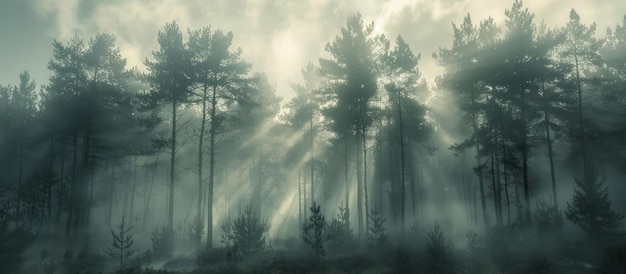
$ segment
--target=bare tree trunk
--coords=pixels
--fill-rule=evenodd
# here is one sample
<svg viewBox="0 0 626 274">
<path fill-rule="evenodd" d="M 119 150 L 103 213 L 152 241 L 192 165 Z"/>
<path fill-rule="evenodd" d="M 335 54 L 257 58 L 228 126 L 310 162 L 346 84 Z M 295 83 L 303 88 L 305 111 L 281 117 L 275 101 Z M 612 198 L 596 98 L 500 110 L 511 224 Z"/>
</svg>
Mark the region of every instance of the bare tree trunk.
<svg viewBox="0 0 626 274">
<path fill-rule="evenodd" d="M 404 236 L 405 228 L 405 209 L 406 207 L 405 203 L 406 197 L 405 174 L 405 156 L 404 137 L 403 132 L 402 109 L 402 100 L 400 94 L 398 94 L 398 108 L 399 130 L 399 142 L 400 146 L 401 162 L 400 166 L 401 170 L 400 174 L 401 176 L 401 232 Z"/>
<path fill-rule="evenodd" d="M 113 200 L 114 202 L 114 193 L 116 181 L 116 164 L 114 161 L 112 165 L 111 178 L 110 184 L 109 201 L 108 211 L 107 222 L 108 226 L 110 226 L 112 222 Z"/>
<path fill-rule="evenodd" d="M 302 212 L 302 197 L 301 182 L 301 178 L 300 169 L 298 169 L 298 214 L 299 221 L 297 229 L 298 233 L 301 233 L 301 227 L 303 223 Z"/>
<path fill-rule="evenodd" d="M 85 219 L 85 223 L 89 225 L 92 210 L 93 210 L 92 206 L 93 202 L 93 194 L 94 182 L 94 178 L 93 173 L 90 177 L 89 199 L 88 202 L 87 207 L 86 211 L 87 210 Z"/>
<path fill-rule="evenodd" d="M 378 185 L 379 189 L 378 190 L 379 207 L 381 216 L 385 213 L 383 213 L 384 195 L 384 185 L 382 177 L 382 167 L 380 163 L 375 164 L 378 168 L 376 170 Z M 383 157 L 382 154 L 382 140 L 381 133 L 382 123 L 379 122 L 378 127 L 377 138 L 377 152 L 376 150 L 377 156 L 377 162 Z"/>
<path fill-rule="evenodd" d="M 414 161 L 416 156 L 414 154 L 411 148 L 411 146 L 409 143 L 409 154 L 410 152 L 409 163 L 410 168 L 409 171 L 410 177 L 409 179 L 411 187 L 411 202 L 412 212 L 415 218 L 417 215 L 417 196 L 416 198 L 417 193 L 416 186 L 415 173 L 415 169 L 418 169 L 417 165 Z"/>
<path fill-rule="evenodd" d="M 496 178 L 496 194 L 498 209 L 497 213 L 498 221 L 499 225 L 503 225 L 504 221 L 503 222 L 503 217 L 502 194 L 502 187 L 500 167 L 501 163 L 500 158 L 500 152 L 498 148 L 499 136 L 496 129 L 495 135 L 494 152 L 495 155 L 494 160 L 496 161 L 495 165 L 496 171 L 495 170 Z"/>
<path fill-rule="evenodd" d="M 196 226 L 195 230 L 196 234 L 194 235 L 196 243 L 200 244 L 201 240 L 201 235 L 203 230 L 204 218 L 202 206 L 203 206 L 204 186 L 203 170 L 204 142 L 204 135 L 206 126 L 207 114 L 207 99 L 208 87 L 203 87 L 203 88 L 201 120 L 201 124 L 199 136 L 198 149 L 198 200 L 197 207 Z"/>
<path fill-rule="evenodd" d="M 216 155 L 215 146 L 216 124 L 217 88 L 214 84 L 212 88 L 211 103 L 211 122 L 210 133 L 209 176 L 208 194 L 207 209 L 207 248 L 210 249 L 212 248 L 213 236 L 213 201 L 214 195 L 215 173 L 215 153 Z"/>
<path fill-rule="evenodd" d="M 69 236 L 70 234 L 71 222 L 73 218 L 74 210 L 74 204 L 76 199 L 77 177 L 77 164 L 78 142 L 78 138 L 77 134 L 74 134 L 73 139 L 73 157 L 72 162 L 73 168 L 72 175 L 72 179 L 70 183 L 70 198 L 68 206 L 68 214 L 66 222 L 65 232 L 65 236 Z"/>
<path fill-rule="evenodd" d="M 134 215 L 134 201 L 136 193 L 136 180 L 137 160 L 137 155 L 133 156 L 133 160 L 132 165 L 133 165 L 132 174 L 132 182 L 130 194 L 130 202 L 129 200 L 130 206 L 129 204 L 128 220 L 131 225 L 134 220 L 135 216 Z"/>
<path fill-rule="evenodd" d="M 54 177 L 50 177 L 47 181 L 46 188 L 46 208 L 47 210 L 46 215 L 46 219 L 48 222 L 49 227 L 47 228 L 53 228 L 50 226 L 52 223 L 52 192 L 53 192 L 52 188 Z M 50 175 L 54 175 L 54 161 L 55 157 L 54 148 L 55 141 L 54 143 L 54 138 L 53 136 L 50 140 L 50 153 L 49 157 L 50 157 L 49 167 Z"/>
<path fill-rule="evenodd" d="M 363 240 L 365 231 L 364 228 L 364 214 L 363 210 L 362 177 L 362 170 L 361 155 L 362 151 L 360 147 L 360 142 L 358 134 L 354 136 L 356 140 L 355 145 L 356 162 L 357 184 L 357 203 L 358 225 L 359 230 L 358 232 L 359 240 Z"/>
<path fill-rule="evenodd" d="M 305 221 L 306 221 L 308 217 L 307 218 L 308 213 L 307 206 L 307 192 L 306 179 L 304 179 L 302 180 L 303 186 L 303 206 L 304 204 L 303 215 Z M 300 169 L 299 167 L 299 171 L 300 173 Z M 306 176 L 305 174 L 304 176 Z"/>
<path fill-rule="evenodd" d="M 20 220 L 22 215 L 20 211 L 21 211 L 21 204 L 23 197 L 21 197 L 22 189 L 22 184 L 23 162 L 23 138 L 20 138 L 19 142 L 18 143 L 18 180 L 17 195 L 16 216 L 17 221 L 16 222 L 16 226 L 20 226 L 19 221 Z"/>
<path fill-rule="evenodd" d="M 175 172 L 176 150 L 176 132 L 177 130 L 176 125 L 177 119 L 176 115 L 177 111 L 177 102 L 175 98 L 172 102 L 172 112 L 171 145 L 170 171 L 169 186 L 168 212 L 168 230 L 169 236 L 171 241 L 173 241 L 174 229 L 174 188 Z"/>
<path fill-rule="evenodd" d="M 525 100 L 525 92 L 520 86 L 521 104 L 521 116 L 523 124 L 522 133 L 522 159 L 523 179 L 523 183 L 525 206 L 525 216 L 527 224 L 531 224 L 532 222 L 530 208 L 529 193 L 528 170 L 528 154 L 527 131 L 526 111 Z"/>
<path fill-rule="evenodd" d="M 508 187 L 509 181 L 508 183 L 507 163 L 506 152 L 506 148 L 502 141 L 503 155 L 503 165 L 504 185 L 505 195 L 506 199 L 507 215 L 507 225 L 511 227 L 511 218 L 510 205 L 510 201 Z"/>
<path fill-rule="evenodd" d="M 366 235 L 369 225 L 369 217 L 368 219 L 369 211 L 368 196 L 367 173 L 367 149 L 366 128 L 364 122 L 364 115 L 362 105 L 359 106 L 360 116 L 360 129 L 363 154 L 363 191 L 364 197 L 365 225 Z"/>
<path fill-rule="evenodd" d="M 310 173 L 311 195 L 311 200 L 312 206 L 315 202 L 315 194 L 314 173 L 314 142 L 313 121 L 313 109 L 311 109 L 310 118 L 310 169 Z"/>
<path fill-rule="evenodd" d="M 348 148 L 348 142 L 347 138 L 346 138 L 344 146 L 344 174 L 345 192 L 345 196 L 346 210 L 350 211 L 349 210 L 349 203 L 350 189 L 348 177 L 348 165 L 349 167 L 348 160 L 348 155 L 349 157 Z"/>
<path fill-rule="evenodd" d="M 496 185 L 495 167 L 494 162 L 494 151 L 492 148 L 490 155 L 491 173 L 492 187 L 493 195 L 494 207 L 496 218 L 496 222 L 499 227 L 500 225 L 500 221 L 498 217 L 498 203 Z"/>
<path fill-rule="evenodd" d="M 60 221 L 61 215 L 61 213 L 63 209 L 63 205 L 65 201 L 64 199 L 65 197 L 65 177 L 64 179 L 65 173 L 65 156 L 66 150 L 65 146 L 66 146 L 65 140 L 61 139 L 61 157 L 60 176 L 58 189 L 58 193 L 57 210 L 55 223 L 58 225 Z"/>
</svg>

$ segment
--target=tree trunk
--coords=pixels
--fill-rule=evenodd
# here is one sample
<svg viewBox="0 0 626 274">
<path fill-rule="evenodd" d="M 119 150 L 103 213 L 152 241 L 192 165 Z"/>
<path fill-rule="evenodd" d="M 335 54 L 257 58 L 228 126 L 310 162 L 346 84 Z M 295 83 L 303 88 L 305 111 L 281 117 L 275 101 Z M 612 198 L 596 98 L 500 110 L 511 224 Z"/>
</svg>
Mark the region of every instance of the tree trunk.
<svg viewBox="0 0 626 274">
<path fill-rule="evenodd" d="M 65 197 L 65 177 L 64 179 L 65 173 L 64 174 L 65 164 L 65 155 L 66 151 L 65 147 L 66 145 L 65 140 L 61 139 L 61 157 L 60 176 L 58 189 L 58 193 L 57 210 L 55 223 L 58 225 L 60 221 L 61 215 L 61 213 L 63 209 L 63 205 L 65 201 L 64 199 Z"/>
<path fill-rule="evenodd" d="M 415 160 L 416 156 L 414 152 L 412 150 L 410 143 L 409 144 L 409 149 L 408 149 L 410 154 L 409 161 L 410 170 L 409 171 L 410 177 L 409 179 L 411 187 L 411 202 L 412 212 L 415 218 L 416 216 L 417 218 L 417 195 L 418 195 L 416 187 L 417 181 L 416 183 L 415 173 L 417 169 L 419 169 Z"/>
<path fill-rule="evenodd" d="M 201 116 L 202 114 L 198 146 L 198 195 L 197 212 L 195 234 L 195 240 L 199 245 L 201 241 L 201 236 L 203 229 L 204 219 L 202 205 L 203 207 L 203 196 L 204 192 L 203 185 L 203 166 L 204 144 L 204 135 L 206 126 L 207 114 L 207 99 L 208 87 L 205 86 L 203 89 L 202 104 L 202 109 Z"/>
<path fill-rule="evenodd" d="M 23 197 L 21 197 L 22 189 L 22 184 L 23 162 L 23 138 L 20 138 L 19 142 L 18 143 L 18 180 L 17 195 L 16 216 L 17 221 L 16 222 L 16 227 L 20 226 L 19 225 L 19 221 L 22 215 L 20 211 L 21 211 L 21 204 Z"/>
<path fill-rule="evenodd" d="M 523 180 L 523 184 L 525 207 L 525 217 L 528 224 L 532 223 L 530 207 L 529 195 L 528 168 L 528 155 L 527 132 L 526 110 L 525 101 L 525 93 L 524 89 L 520 85 L 521 105 L 521 111 L 522 127 L 522 142 L 521 146 L 522 152 L 522 158 Z"/>
<path fill-rule="evenodd" d="M 78 135 L 74 133 L 73 140 L 73 149 L 72 170 L 73 168 L 72 175 L 72 179 L 70 182 L 70 198 L 68 206 L 68 214 L 66 222 L 65 232 L 65 236 L 69 236 L 70 234 L 71 222 L 73 218 L 74 210 L 74 206 L 76 198 L 77 173 L 77 164 L 78 142 Z"/>
<path fill-rule="evenodd" d="M 311 200 L 312 206 L 314 202 L 315 204 L 315 194 L 314 173 L 314 142 L 313 121 L 313 109 L 311 109 L 310 118 L 310 169 L 310 173 L 311 195 Z"/>
<path fill-rule="evenodd" d="M 302 180 L 303 188 L 303 203 L 304 207 L 303 211 L 303 215 L 305 222 L 309 218 L 307 217 L 308 213 L 307 207 L 308 209 L 307 202 L 307 192 L 306 179 L 304 179 Z M 300 169 L 299 167 L 299 171 L 300 173 Z M 306 174 L 306 170 L 304 173 Z M 305 174 L 304 176 L 306 176 Z"/>
<path fill-rule="evenodd" d="M 110 226 L 112 222 L 112 217 L 113 205 L 115 189 L 116 179 L 116 164 L 114 161 L 112 165 L 111 178 L 110 184 L 109 201 L 108 211 L 107 222 L 108 226 Z"/>
<path fill-rule="evenodd" d="M 304 223 L 303 224 L 302 211 L 302 195 L 301 182 L 301 178 L 300 169 L 298 169 L 298 217 L 299 222 L 297 228 L 298 234 L 302 233 L 301 232 L 301 227 Z"/>
<path fill-rule="evenodd" d="M 52 225 L 52 192 L 53 192 L 52 188 L 54 177 L 52 177 L 54 174 L 54 165 L 55 155 L 54 151 L 55 147 L 54 148 L 55 141 L 54 143 L 54 138 L 53 136 L 50 140 L 50 155 L 49 169 L 51 177 L 47 179 L 46 190 L 46 210 L 47 208 L 46 217 L 47 222 L 48 220 L 48 225 Z M 51 226 L 48 227 L 51 228 Z"/>
<path fill-rule="evenodd" d="M 363 120 L 363 112 L 360 106 L 361 118 L 361 135 L 362 139 L 363 159 L 363 174 L 364 200 L 365 222 L 365 228 L 367 232 L 369 225 L 369 205 L 368 196 L 367 173 L 368 170 L 367 165 L 367 150 L 366 129 Z"/>
<path fill-rule="evenodd" d="M 400 160 L 401 162 L 400 166 L 401 172 L 400 171 L 401 178 L 401 231 L 402 235 L 404 235 L 405 229 L 405 210 L 406 206 L 405 203 L 406 197 L 405 174 L 405 154 L 404 143 L 403 128 L 402 113 L 402 109 L 401 104 L 402 102 L 400 94 L 398 94 L 398 100 L 397 105 L 398 103 L 399 138 L 400 150 L 401 158 Z"/>
<path fill-rule="evenodd" d="M 380 209 L 381 217 L 383 213 L 384 195 L 384 185 L 382 177 L 382 167 L 380 164 L 376 164 L 377 168 L 376 171 L 379 190 L 378 188 L 378 197 L 379 201 L 378 208 Z M 382 126 L 380 122 L 379 121 L 378 127 L 377 138 L 376 144 L 377 142 L 377 157 L 376 161 L 381 161 L 379 160 L 383 158 L 382 151 L 382 143 L 381 130 Z"/>
<path fill-rule="evenodd" d="M 357 203 L 358 225 L 359 230 L 358 232 L 359 240 L 363 240 L 365 231 L 364 226 L 363 198 L 362 187 L 362 168 L 361 155 L 362 151 L 360 147 L 360 138 L 359 134 L 355 134 L 356 143 L 355 150 L 356 158 L 357 192 Z"/>
<path fill-rule="evenodd" d="M 175 98 L 172 102 L 172 111 L 171 144 L 170 172 L 169 185 L 168 213 L 168 230 L 170 241 L 173 241 L 174 229 L 174 182 L 175 178 L 176 144 L 176 140 L 177 130 L 176 125 L 177 119 L 176 115 L 177 109 L 177 102 Z"/>
<path fill-rule="evenodd" d="M 581 81 L 578 56 L 577 46 L 575 45 L 574 53 L 575 61 L 576 82 L 578 95 L 578 100 L 579 128 L 579 132 L 581 140 L 581 149 L 583 161 L 583 170 L 587 170 L 585 167 L 587 158 L 586 153 L 586 147 L 585 140 L 584 127 L 582 109 L 582 92 Z"/>
<path fill-rule="evenodd" d="M 557 197 L 556 184 L 554 164 L 553 157 L 552 142 L 550 134 L 549 125 L 549 116 L 547 110 L 545 110 L 544 113 L 545 118 L 546 122 L 545 124 L 547 144 L 548 148 L 548 152 L 550 168 L 552 186 L 553 202 L 554 209 L 558 214 L 558 202 Z"/>
<path fill-rule="evenodd" d="M 484 227 L 486 230 L 488 227 L 488 217 L 486 207 L 486 203 L 484 186 L 483 173 L 481 168 L 480 153 L 479 155 L 480 150 L 480 146 L 478 136 L 478 130 L 477 119 L 475 111 L 472 114 L 472 123 L 474 132 L 476 155 L 477 171 L 476 171 L 479 181 L 480 195 L 482 208 Z M 474 89 L 471 92 L 471 99 L 475 110 L 475 104 L 476 104 L 475 100 Z"/>
<path fill-rule="evenodd" d="M 500 226 L 500 221 L 498 217 L 498 211 L 499 209 L 497 195 L 496 179 L 495 172 L 494 155 L 494 151 L 492 148 L 491 150 L 490 156 L 491 172 L 492 187 L 494 206 L 495 214 L 496 218 L 496 222 L 497 226 Z"/>
<path fill-rule="evenodd" d="M 152 173 L 150 182 L 150 186 L 148 191 L 144 209 L 143 220 L 142 228 L 143 227 L 145 227 L 146 222 L 148 214 L 148 210 L 150 207 L 150 203 L 152 196 L 154 183 L 155 183 L 156 174 L 158 169 L 157 170 L 158 164 L 158 156 L 156 156 L 152 168 Z"/>
<path fill-rule="evenodd" d="M 211 121 L 210 134 L 209 173 L 209 177 L 207 209 L 207 248 L 210 249 L 212 248 L 213 235 L 213 202 L 214 194 L 215 172 L 215 145 L 216 125 L 217 87 L 215 84 L 212 88 L 211 103 Z"/>
<path fill-rule="evenodd" d="M 85 220 L 86 212 L 89 210 L 87 204 L 84 199 L 86 194 L 86 186 L 88 177 L 93 175 L 90 159 L 91 134 L 87 128 L 83 134 L 83 158 L 78 180 L 76 202 L 75 208 L 76 212 L 74 220 L 74 226 L 77 233 L 81 226 L 85 224 Z"/>
<path fill-rule="evenodd" d="M 508 187 L 509 182 L 508 181 L 507 164 L 506 151 L 506 147 L 505 147 L 503 142 L 502 141 L 503 155 L 503 166 L 504 184 L 505 196 L 506 200 L 507 214 L 507 226 L 511 226 L 511 221 L 510 216 L 511 218 L 510 205 L 510 201 Z"/>
<path fill-rule="evenodd" d="M 93 209 L 92 210 L 93 198 L 94 178 L 93 173 L 90 177 L 89 196 L 86 212 L 86 216 L 84 221 L 86 225 L 87 224 L 90 222 L 91 213 Z"/>
<path fill-rule="evenodd" d="M 501 174 L 500 167 L 501 163 L 499 159 L 500 159 L 500 151 L 498 150 L 499 136 L 496 132 L 495 135 L 496 139 L 494 145 L 494 153 L 495 155 L 494 160 L 496 161 L 495 165 L 496 169 L 495 173 L 496 175 L 496 194 L 498 209 L 497 214 L 499 225 L 503 225 L 503 218 L 502 195 L 502 189 Z"/>
<path fill-rule="evenodd" d="M 128 218 L 129 223 L 133 224 L 132 223 L 134 219 L 134 201 L 136 193 L 136 178 L 137 160 L 137 156 L 133 156 L 133 161 L 132 166 L 133 164 L 132 175 L 132 183 L 131 187 L 130 196 Z"/>
<path fill-rule="evenodd" d="M 346 210 L 349 210 L 349 203 L 350 189 L 348 177 L 348 165 L 349 167 L 348 158 L 349 155 L 348 150 L 348 141 L 346 138 L 344 146 L 344 174 L 345 192 L 345 196 Z"/>
</svg>

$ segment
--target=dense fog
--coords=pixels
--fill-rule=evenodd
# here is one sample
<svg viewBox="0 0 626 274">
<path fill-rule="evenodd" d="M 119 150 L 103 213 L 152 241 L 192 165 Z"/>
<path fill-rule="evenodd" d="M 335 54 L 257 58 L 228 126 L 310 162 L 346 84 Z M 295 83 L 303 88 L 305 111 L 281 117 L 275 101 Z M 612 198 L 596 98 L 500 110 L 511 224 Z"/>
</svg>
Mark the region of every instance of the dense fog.
<svg viewBox="0 0 626 274">
<path fill-rule="evenodd" d="M 286 69 L 296 48 L 312 48 L 287 38 L 284 60 L 273 64 L 257 52 L 262 39 L 237 38 L 238 33 L 221 27 L 219 19 L 205 26 L 171 18 L 155 32 L 141 34 L 156 43 L 154 48 L 131 51 L 146 44 L 118 43 L 118 27 L 85 35 L 80 31 L 46 41 L 53 47 L 46 66 L 48 79 L 36 79 L 26 69 L 0 86 L 0 273 L 626 273 L 626 240 L 624 236 L 626 141 L 626 14 L 605 30 L 567 6 L 551 12 L 570 16 L 558 25 L 547 25 L 520 1 L 514 1 L 493 17 L 475 17 L 470 13 L 453 20 L 436 52 L 419 52 L 415 33 L 425 26 L 403 26 L 400 33 L 385 33 L 378 21 L 356 12 L 305 30 L 318 39 L 320 30 L 332 29 L 318 54 L 296 72 Z M 245 52 L 250 48 L 263 66 L 257 66 Z M 422 62 L 434 64 L 424 73 Z M 137 65 L 137 52 L 146 52 Z M 0 66 L 23 67 L 19 62 Z"/>
</svg>

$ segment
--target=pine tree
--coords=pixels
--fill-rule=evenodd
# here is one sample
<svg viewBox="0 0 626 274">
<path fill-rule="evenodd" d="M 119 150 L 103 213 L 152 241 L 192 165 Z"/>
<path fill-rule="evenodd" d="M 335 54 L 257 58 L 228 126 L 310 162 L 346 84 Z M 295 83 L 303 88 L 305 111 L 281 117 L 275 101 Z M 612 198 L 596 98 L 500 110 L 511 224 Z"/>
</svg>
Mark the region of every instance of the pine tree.
<svg viewBox="0 0 626 274">
<path fill-rule="evenodd" d="M 338 250 L 347 248 L 353 244 L 353 237 L 349 219 L 350 217 L 349 209 L 343 206 L 339 206 L 339 212 L 335 218 L 327 225 L 326 232 L 327 238 L 329 241 L 328 248 Z"/>
<path fill-rule="evenodd" d="M 187 45 L 191 54 L 191 79 L 202 109 L 198 134 L 198 198 L 195 240 L 199 243 L 204 220 L 201 213 L 203 187 L 205 183 L 204 172 L 205 136 L 207 129 L 207 122 L 211 122 L 208 126 L 209 140 L 208 201 L 207 217 L 208 221 L 207 231 L 207 247 L 211 249 L 213 241 L 213 208 L 215 177 L 217 135 L 223 126 L 223 119 L 219 117 L 225 111 L 218 106 L 234 97 L 233 92 L 240 83 L 244 81 L 251 65 L 241 59 L 241 49 L 231 49 L 233 36 L 232 32 L 224 33 L 220 30 L 211 31 L 208 26 L 199 30 L 190 31 Z"/>
<path fill-rule="evenodd" d="M 316 260 L 319 261 L 325 254 L 324 244 L 326 240 L 323 236 L 324 234 L 324 230 L 327 224 L 324 215 L 320 212 L 320 207 L 314 201 L 313 204 L 310 208 L 311 215 L 306 223 L 303 224 L 303 232 L 302 237 L 305 243 L 307 243 L 313 250 Z"/>
<path fill-rule="evenodd" d="M 170 165 L 168 191 L 169 195 L 168 200 L 168 208 L 167 227 L 172 235 L 174 231 L 174 186 L 176 175 L 176 163 L 177 133 L 180 129 L 177 125 L 178 118 L 177 111 L 180 105 L 187 102 L 191 94 L 190 90 L 191 80 L 189 75 L 190 63 L 190 54 L 183 41 L 182 33 L 175 21 L 174 22 L 166 24 L 163 31 L 159 31 L 158 38 L 160 49 L 153 53 L 154 61 L 146 60 L 146 65 L 150 71 L 149 78 L 153 89 L 147 97 L 156 105 L 163 103 L 169 103 L 171 106 L 171 118 Z"/>
<path fill-rule="evenodd" d="M 624 215 L 611 209 L 611 202 L 608 197 L 608 189 L 604 184 L 605 179 L 601 178 L 596 167 L 588 160 L 583 173 L 584 177 L 581 179 L 575 179 L 577 189 L 576 189 L 571 203 L 567 203 L 566 215 L 567 219 L 577 225 L 590 236 L 594 238 L 617 235 L 619 227 Z"/>
<path fill-rule="evenodd" d="M 372 247 L 381 247 L 385 246 L 387 242 L 388 234 L 385 233 L 386 229 L 383 224 L 386 222 L 386 218 L 383 218 L 381 212 L 377 208 L 373 208 L 368 216 L 370 220 L 368 230 L 368 244 Z"/>
<path fill-rule="evenodd" d="M 120 265 L 119 266 L 122 271 L 124 267 L 124 261 L 129 259 L 133 255 L 134 251 L 130 249 L 134 243 L 133 236 L 130 232 L 133 228 L 133 226 L 126 226 L 125 219 L 123 216 L 120 224 L 116 226 L 117 228 L 117 233 L 111 228 L 111 234 L 113 238 L 111 245 L 112 246 L 105 250 L 106 254 L 114 258 L 119 258 Z"/>
<path fill-rule="evenodd" d="M 347 145 L 351 143 L 355 148 L 357 187 L 357 214 L 359 239 L 364 240 L 364 234 L 366 230 L 368 200 L 367 185 L 367 132 L 372 123 L 371 110 L 371 101 L 377 92 L 377 72 L 374 51 L 374 24 L 365 24 L 360 14 L 348 17 L 346 26 L 341 29 L 341 34 L 325 47 L 331 58 L 327 59 L 320 59 L 320 74 L 324 82 L 325 95 L 327 99 L 321 113 L 328 122 L 330 130 Z"/>
<path fill-rule="evenodd" d="M 228 237 L 234 248 L 243 255 L 247 255 L 254 252 L 261 250 L 266 247 L 266 234 L 269 229 L 267 221 L 262 220 L 258 217 L 256 212 L 252 209 L 251 205 L 247 205 L 242 214 L 231 223 L 230 234 Z"/>
<path fill-rule="evenodd" d="M 455 273 L 452 271 L 453 267 L 452 255 L 450 250 L 446 239 L 442 229 L 440 225 L 436 221 L 434 225 L 432 230 L 428 232 L 428 237 L 427 241 L 426 252 L 430 257 L 431 260 L 427 266 L 428 270 L 428 273 Z"/>
</svg>

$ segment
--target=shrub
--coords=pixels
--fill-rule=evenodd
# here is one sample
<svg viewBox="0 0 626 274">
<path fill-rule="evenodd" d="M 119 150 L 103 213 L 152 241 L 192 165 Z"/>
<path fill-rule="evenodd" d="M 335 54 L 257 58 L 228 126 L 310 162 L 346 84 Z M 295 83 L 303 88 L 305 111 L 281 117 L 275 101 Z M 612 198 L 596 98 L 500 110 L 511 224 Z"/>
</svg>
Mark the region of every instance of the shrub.
<svg viewBox="0 0 626 274">
<path fill-rule="evenodd" d="M 562 227 L 562 223 L 563 225 L 561 214 L 556 209 L 554 205 L 542 198 L 537 201 L 536 208 L 534 215 L 535 220 L 535 224 L 539 233 L 551 232 Z"/>
<path fill-rule="evenodd" d="M 613 273 L 626 273 L 626 244 L 622 244 L 622 245 L 615 247 L 610 248 L 606 250 L 604 258 L 599 268 L 598 273 L 606 274 Z"/>
<path fill-rule="evenodd" d="M 201 250 L 198 254 L 196 258 L 196 263 L 198 267 L 202 268 L 206 268 L 212 265 L 216 264 L 220 264 L 226 261 L 225 250 L 226 249 L 218 248 L 220 249 L 215 249 Z"/>
<path fill-rule="evenodd" d="M 332 218 L 334 219 L 327 225 L 326 231 L 327 239 L 329 240 L 328 244 L 328 248 L 334 250 L 338 250 L 345 249 L 353 244 L 353 238 L 352 231 L 350 228 L 350 224 L 349 220 L 350 216 L 349 209 L 339 206 L 339 212 L 336 218 Z"/>
<path fill-rule="evenodd" d="M 171 256 L 173 249 L 173 239 L 171 239 L 172 235 L 165 227 L 160 227 L 162 228 L 156 230 L 152 232 L 151 240 L 152 242 L 152 246 L 153 258 L 158 259 L 163 259 L 168 258 Z"/>
</svg>

